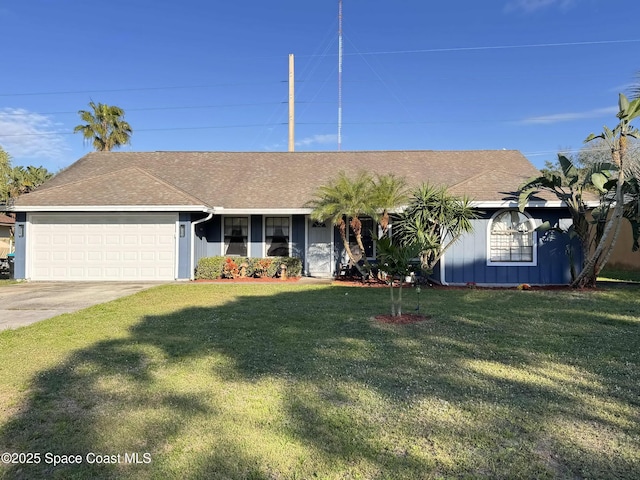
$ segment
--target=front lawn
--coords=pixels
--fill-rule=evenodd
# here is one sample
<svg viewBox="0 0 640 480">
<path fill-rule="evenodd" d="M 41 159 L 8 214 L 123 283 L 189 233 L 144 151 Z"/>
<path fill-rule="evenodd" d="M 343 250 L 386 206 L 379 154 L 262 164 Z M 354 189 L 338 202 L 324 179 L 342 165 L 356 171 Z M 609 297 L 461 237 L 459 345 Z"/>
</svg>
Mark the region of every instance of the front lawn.
<svg viewBox="0 0 640 480">
<path fill-rule="evenodd" d="M 640 282 L 640 271 L 636 270 L 629 270 L 605 268 L 600 274 L 598 278 L 599 281 L 626 282 Z"/>
<path fill-rule="evenodd" d="M 371 317 L 388 310 L 386 289 L 331 286 L 186 284 L 161 286 L 124 299 L 0 334 L 0 452 L 39 452 L 39 463 L 0 465 L 0 478 L 261 479 L 587 478 L 640 479 L 640 293 L 637 288 L 596 291 L 422 290 L 419 309 L 433 319 L 414 325 L 377 324 Z M 416 291 L 407 291 L 405 309 L 411 312 L 418 304 Z M 80 460 L 80 465 L 51 464 L 55 461 Z"/>
</svg>

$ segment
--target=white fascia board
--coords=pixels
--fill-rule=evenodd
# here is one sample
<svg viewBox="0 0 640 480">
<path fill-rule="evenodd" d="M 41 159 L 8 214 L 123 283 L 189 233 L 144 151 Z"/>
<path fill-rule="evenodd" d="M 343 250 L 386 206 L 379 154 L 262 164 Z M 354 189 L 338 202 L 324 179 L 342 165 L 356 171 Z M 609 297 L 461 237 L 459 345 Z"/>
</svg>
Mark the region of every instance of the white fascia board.
<svg viewBox="0 0 640 480">
<path fill-rule="evenodd" d="M 310 214 L 313 210 L 309 208 L 232 208 L 214 207 L 215 214 L 220 215 L 283 215 L 306 214 Z"/>
<path fill-rule="evenodd" d="M 509 200 L 507 201 L 472 201 L 471 206 L 478 208 L 518 208 L 518 202 L 515 200 Z M 538 200 L 540 201 L 530 201 L 525 204 L 525 208 L 560 208 L 565 207 L 568 205 L 563 201 L 558 200 L 550 201 Z M 592 208 L 599 206 L 599 201 L 585 201 L 585 206 Z"/>
<path fill-rule="evenodd" d="M 518 201 L 514 200 L 508 200 L 504 201 L 472 201 L 471 204 L 472 207 L 481 208 L 518 208 Z M 525 206 L 530 208 L 543 207 L 553 207 L 557 208 L 565 206 L 564 202 L 560 201 L 531 201 L 527 202 Z"/>
<path fill-rule="evenodd" d="M 85 205 L 71 206 L 54 206 L 49 205 L 45 206 L 23 206 L 13 207 L 9 210 L 19 212 L 209 212 L 213 210 L 203 205 L 105 205 L 89 206 Z"/>
</svg>

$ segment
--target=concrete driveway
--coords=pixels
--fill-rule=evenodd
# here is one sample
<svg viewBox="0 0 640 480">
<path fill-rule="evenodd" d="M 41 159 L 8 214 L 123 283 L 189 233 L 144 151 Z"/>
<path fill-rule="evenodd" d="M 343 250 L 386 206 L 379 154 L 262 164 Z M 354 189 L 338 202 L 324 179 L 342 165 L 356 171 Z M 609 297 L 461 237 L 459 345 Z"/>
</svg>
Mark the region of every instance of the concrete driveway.
<svg viewBox="0 0 640 480">
<path fill-rule="evenodd" d="M 47 282 L 25 282 L 0 286 L 0 330 L 17 328 L 65 313 L 71 313 L 95 305 L 133 294 L 157 285 L 159 283 L 131 282 L 91 282 L 87 283 Z"/>
</svg>

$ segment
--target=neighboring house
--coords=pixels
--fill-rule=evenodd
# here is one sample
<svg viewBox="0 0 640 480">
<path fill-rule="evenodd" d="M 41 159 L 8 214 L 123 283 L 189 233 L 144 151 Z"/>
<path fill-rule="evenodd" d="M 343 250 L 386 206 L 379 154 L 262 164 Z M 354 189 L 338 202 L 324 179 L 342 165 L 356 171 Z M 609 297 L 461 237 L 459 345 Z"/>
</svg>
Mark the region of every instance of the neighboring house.
<svg viewBox="0 0 640 480">
<path fill-rule="evenodd" d="M 540 198 L 530 202 L 524 214 L 518 212 L 514 193 L 524 180 L 540 174 L 519 151 L 394 151 L 261 153 L 239 152 L 97 152 L 86 155 L 33 192 L 18 198 L 13 209 L 17 215 L 15 277 L 36 280 L 192 280 L 198 260 L 204 256 L 237 255 L 256 257 L 290 255 L 302 258 L 305 276 L 333 276 L 344 257 L 337 231 L 326 223 L 311 221 L 306 205 L 318 187 L 343 171 L 351 175 L 363 170 L 378 173 L 394 173 L 416 186 L 423 182 L 447 185 L 453 194 L 472 196 L 483 213 L 474 223 L 475 230 L 448 251 L 433 275 L 440 282 L 454 284 L 566 284 L 571 280 L 564 236 L 535 233 L 534 227 L 544 221 L 565 224 L 568 213 L 557 200 Z M 368 238 L 366 248 L 368 256 L 374 256 L 372 238 Z M 374 229 L 371 219 L 364 222 L 366 233 Z"/>
<path fill-rule="evenodd" d="M 13 241 L 12 230 L 15 223 L 15 219 L 0 212 L 0 258 L 6 258 L 8 254 L 13 252 Z"/>
<path fill-rule="evenodd" d="M 613 250 L 606 266 L 606 268 L 617 270 L 640 270 L 640 250 L 633 252 L 633 237 L 631 224 L 623 219 L 620 231 Z"/>
</svg>

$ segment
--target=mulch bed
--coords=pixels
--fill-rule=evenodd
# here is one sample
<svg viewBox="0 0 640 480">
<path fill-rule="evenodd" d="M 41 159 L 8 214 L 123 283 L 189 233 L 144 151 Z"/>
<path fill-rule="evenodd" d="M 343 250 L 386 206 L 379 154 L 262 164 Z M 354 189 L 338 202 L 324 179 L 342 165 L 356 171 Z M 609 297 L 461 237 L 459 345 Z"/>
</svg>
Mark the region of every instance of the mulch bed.
<svg viewBox="0 0 640 480">
<path fill-rule="evenodd" d="M 374 317 L 376 321 L 383 323 L 396 324 L 404 325 L 409 324 L 413 324 L 431 320 L 431 316 L 409 313 L 405 313 L 400 316 L 382 315 L 378 315 Z"/>
<path fill-rule="evenodd" d="M 350 287 L 354 286 L 361 287 L 389 287 L 386 283 L 375 281 L 367 281 L 363 282 L 360 280 L 334 280 L 331 285 L 340 286 L 345 286 Z"/>
<path fill-rule="evenodd" d="M 281 278 L 263 277 L 258 278 L 250 277 L 239 277 L 241 278 L 229 279 L 214 279 L 210 280 L 206 279 L 198 279 L 193 282 L 200 283 L 294 283 L 299 281 L 301 277 L 289 277 L 285 279 Z"/>
<path fill-rule="evenodd" d="M 517 286 L 485 286 L 445 285 L 434 284 L 420 285 L 422 289 L 432 288 L 438 290 L 518 290 Z M 336 279 L 332 284 L 337 286 L 358 287 L 384 287 L 388 288 L 387 284 L 383 282 L 375 280 L 368 280 L 364 282 L 356 279 Z M 542 285 L 540 286 L 531 286 L 521 291 L 538 291 L 542 290 L 561 291 L 573 291 L 577 290 L 567 285 Z M 579 291 L 593 291 L 598 289 L 584 287 Z M 413 288 L 413 285 L 409 283 L 404 283 L 402 288 Z M 599 282 L 599 286 L 611 286 L 613 282 L 609 283 Z"/>
</svg>

